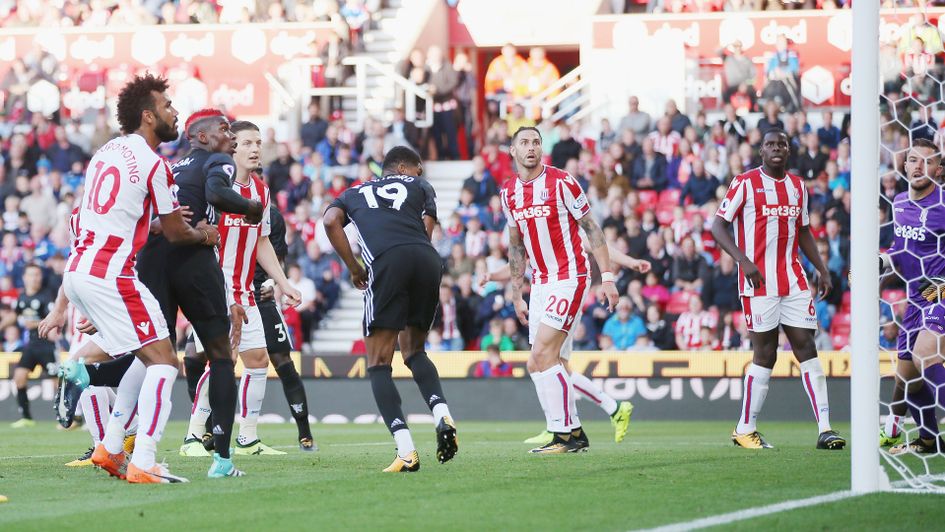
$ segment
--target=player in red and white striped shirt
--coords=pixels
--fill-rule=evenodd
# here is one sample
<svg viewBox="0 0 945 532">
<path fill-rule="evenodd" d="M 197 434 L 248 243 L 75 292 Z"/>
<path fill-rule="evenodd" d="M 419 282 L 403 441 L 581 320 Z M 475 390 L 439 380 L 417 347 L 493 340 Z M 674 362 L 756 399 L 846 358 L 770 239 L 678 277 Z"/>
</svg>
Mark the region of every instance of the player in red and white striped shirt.
<svg viewBox="0 0 945 532">
<path fill-rule="evenodd" d="M 534 127 L 522 127 L 514 134 L 510 151 L 518 170 L 518 178 L 507 180 L 501 192 L 502 205 L 509 222 L 509 262 L 512 278 L 514 307 L 521 322 L 529 325 L 529 338 L 532 348 L 527 365 L 546 417 L 548 431 L 555 434 L 550 443 L 532 450 L 536 453 L 560 453 L 586 450 L 588 443 L 578 418 L 571 379 L 565 365 L 571 349 L 561 350 L 568 343 L 573 324 L 577 321 L 590 283 L 588 258 L 583 248 L 580 230 L 585 230 L 590 248 L 602 271 L 604 293 L 612 310 L 618 298 L 611 271 L 609 253 L 600 228 L 590 215 L 587 197 L 574 178 L 562 170 L 541 164 L 542 151 L 540 133 Z M 531 313 L 522 297 L 526 254 L 532 265 Z"/>
<path fill-rule="evenodd" d="M 193 228 L 183 220 L 176 197 L 174 179 L 168 165 L 155 151 L 160 143 L 177 140 L 177 113 L 166 93 L 167 80 L 146 75 L 134 79 L 122 88 L 117 101 L 118 120 L 124 135 L 109 142 L 95 153 L 87 170 L 78 218 L 78 234 L 63 280 L 66 296 L 95 326 L 115 352 L 134 352 L 138 357 L 124 374 L 103 442 L 93 452 L 92 461 L 112 475 L 136 483 L 162 483 L 187 481 L 169 473 L 166 467 L 155 463 L 155 452 L 170 412 L 171 389 L 178 373 L 178 363 L 159 304 L 149 290 L 139 281 L 135 267 L 135 255 L 146 241 L 152 215 L 159 215 L 165 235 L 173 243 L 216 245 L 219 236 L 215 227 Z M 126 465 L 122 449 L 125 421 L 137 403 L 142 425 L 130 463 Z M 87 369 L 81 364 L 64 365 L 63 376 L 82 385 L 89 385 Z"/>
<path fill-rule="evenodd" d="M 801 266 L 798 250 L 802 250 L 818 272 L 817 285 L 819 298 L 831 290 L 830 275 L 819 255 L 809 227 L 808 196 L 803 179 L 785 172 L 790 143 L 784 130 L 774 129 L 764 134 L 761 150 L 762 166 L 735 177 L 719 208 L 712 232 L 720 247 L 737 261 L 739 268 L 739 286 L 745 316 L 754 349 L 753 362 L 746 371 L 743 409 L 731 439 L 735 445 L 748 448 L 771 448 L 756 429 L 756 419 L 766 397 L 771 372 L 777 358 L 778 325 L 784 330 L 800 366 L 804 387 L 809 397 L 819 429 L 818 449 L 842 449 L 846 443 L 830 426 L 826 381 L 814 342 L 817 323 L 814 303 L 807 278 Z M 730 227 L 735 224 L 734 238 Z"/>
<path fill-rule="evenodd" d="M 229 128 L 236 137 L 233 158 L 236 164 L 236 173 L 232 188 L 246 198 L 263 202 L 263 215 L 260 224 L 247 223 L 244 215 L 222 212 L 218 224 L 221 240 L 219 257 L 226 284 L 228 305 L 234 314 L 244 313 L 244 324 L 237 342 L 237 352 L 245 365 L 238 391 L 240 429 L 235 454 L 286 454 L 262 443 L 258 437 L 256 428 L 265 393 L 269 359 L 262 318 L 256 303 L 252 285 L 257 259 L 293 307 L 301 302 L 301 293 L 290 285 L 269 239 L 270 229 L 269 189 L 255 172 L 258 168 L 262 141 L 258 127 L 249 121 L 235 121 Z M 210 413 L 209 386 L 202 385 L 211 374 L 207 369 L 198 383 L 189 428 L 179 454 L 187 456 L 208 456 L 200 438 Z M 203 359 L 203 346 L 195 332 L 196 354 Z"/>
</svg>

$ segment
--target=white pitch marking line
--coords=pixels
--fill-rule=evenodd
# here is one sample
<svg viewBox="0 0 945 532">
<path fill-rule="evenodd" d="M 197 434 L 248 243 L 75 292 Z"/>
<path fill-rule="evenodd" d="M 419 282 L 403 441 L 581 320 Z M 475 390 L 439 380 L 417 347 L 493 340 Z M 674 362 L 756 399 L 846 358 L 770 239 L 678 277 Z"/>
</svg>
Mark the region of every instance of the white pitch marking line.
<svg viewBox="0 0 945 532">
<path fill-rule="evenodd" d="M 824 495 L 778 503 L 770 505 L 756 507 L 699 519 L 644 530 L 640 532 L 681 532 L 723 525 L 791 510 L 839 501 L 861 495 L 850 491 L 839 491 Z"/>
</svg>

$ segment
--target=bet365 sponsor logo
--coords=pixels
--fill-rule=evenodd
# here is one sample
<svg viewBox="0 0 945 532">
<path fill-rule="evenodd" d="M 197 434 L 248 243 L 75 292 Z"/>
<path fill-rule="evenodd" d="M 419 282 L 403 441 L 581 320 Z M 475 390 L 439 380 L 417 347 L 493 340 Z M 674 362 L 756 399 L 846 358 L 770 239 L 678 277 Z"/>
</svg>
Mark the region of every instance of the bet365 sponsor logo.
<svg viewBox="0 0 945 532">
<path fill-rule="evenodd" d="M 925 241 L 926 239 L 926 228 L 916 227 L 908 225 L 896 225 L 894 229 L 895 235 L 908 240 Z"/>
<path fill-rule="evenodd" d="M 513 216 L 516 221 L 521 221 L 526 219 L 541 218 L 550 216 L 552 212 L 551 206 L 547 205 L 542 205 L 540 206 L 534 206 L 516 210 L 513 211 Z"/>
<path fill-rule="evenodd" d="M 225 216 L 223 219 L 224 226 L 229 227 L 255 227 L 259 224 L 248 224 L 242 216 Z"/>
<path fill-rule="evenodd" d="M 802 211 L 800 206 L 794 205 L 775 205 L 771 206 L 767 205 L 762 205 L 762 216 L 789 217 L 796 217 L 800 216 Z"/>
</svg>

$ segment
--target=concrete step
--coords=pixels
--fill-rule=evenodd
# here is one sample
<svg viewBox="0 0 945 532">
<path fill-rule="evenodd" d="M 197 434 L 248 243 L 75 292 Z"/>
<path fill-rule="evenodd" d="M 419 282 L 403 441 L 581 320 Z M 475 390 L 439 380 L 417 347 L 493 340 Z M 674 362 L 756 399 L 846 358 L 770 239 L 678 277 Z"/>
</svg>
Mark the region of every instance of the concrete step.
<svg viewBox="0 0 945 532">
<path fill-rule="evenodd" d="M 329 317 L 322 321 L 319 326 L 321 329 L 332 330 L 360 330 L 362 323 L 362 318 L 339 318 L 329 315 Z"/>
<path fill-rule="evenodd" d="M 335 330 L 319 329 L 314 332 L 314 339 L 317 341 L 325 340 L 340 341 L 353 341 L 356 339 L 361 337 L 361 332 L 359 328 L 348 330 Z"/>
<path fill-rule="evenodd" d="M 343 341 L 332 340 L 330 341 L 315 341 L 312 346 L 315 353 L 320 354 L 335 353 L 346 354 L 350 352 L 353 341 Z"/>
<path fill-rule="evenodd" d="M 352 307 L 345 308 L 339 307 L 334 308 L 328 315 L 326 319 L 353 320 L 360 322 L 360 321 L 363 316 L 363 310 L 360 305 L 356 308 Z"/>
<path fill-rule="evenodd" d="M 394 39 L 385 41 L 383 40 L 377 40 L 365 41 L 364 45 L 366 51 L 374 53 L 382 53 L 395 51 L 397 49 L 396 42 Z"/>
</svg>

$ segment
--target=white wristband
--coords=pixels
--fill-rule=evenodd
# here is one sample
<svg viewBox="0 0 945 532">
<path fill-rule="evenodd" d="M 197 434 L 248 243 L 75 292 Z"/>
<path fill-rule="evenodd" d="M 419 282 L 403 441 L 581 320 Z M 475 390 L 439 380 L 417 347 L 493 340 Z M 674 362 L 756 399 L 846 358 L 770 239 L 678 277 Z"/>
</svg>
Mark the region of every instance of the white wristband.
<svg viewBox="0 0 945 532">
<path fill-rule="evenodd" d="M 612 272 L 606 271 L 601 273 L 601 277 L 602 283 L 609 282 L 614 282 L 614 276 Z"/>
</svg>

